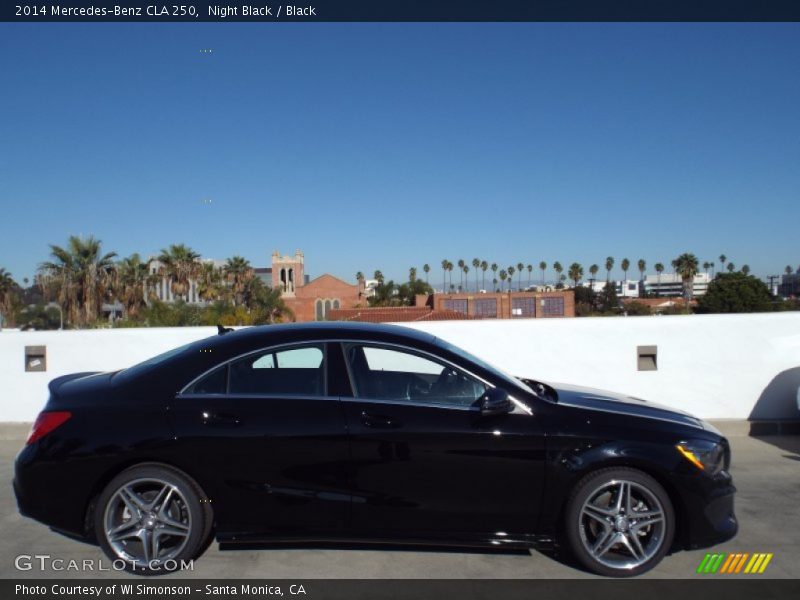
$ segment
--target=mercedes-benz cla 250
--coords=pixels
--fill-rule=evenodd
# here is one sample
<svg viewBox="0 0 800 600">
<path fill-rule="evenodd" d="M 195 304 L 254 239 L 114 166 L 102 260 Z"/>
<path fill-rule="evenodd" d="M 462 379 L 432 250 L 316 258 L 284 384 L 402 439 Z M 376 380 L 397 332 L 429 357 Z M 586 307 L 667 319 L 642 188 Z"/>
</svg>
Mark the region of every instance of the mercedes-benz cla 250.
<svg viewBox="0 0 800 600">
<path fill-rule="evenodd" d="M 687 414 L 628 397 L 593 390 L 515 378 L 432 335 L 400 327 L 325 323 L 247 328 L 201 340 L 115 373 L 77 373 L 52 380 L 49 399 L 16 461 L 14 485 L 20 512 L 70 535 L 96 541 L 110 558 L 134 572 L 150 574 L 199 556 L 213 539 L 224 544 L 298 542 L 378 542 L 523 548 L 552 542 L 569 551 L 588 570 L 611 577 L 643 574 L 671 551 L 715 544 L 736 535 L 728 441 L 709 425 Z"/>
</svg>

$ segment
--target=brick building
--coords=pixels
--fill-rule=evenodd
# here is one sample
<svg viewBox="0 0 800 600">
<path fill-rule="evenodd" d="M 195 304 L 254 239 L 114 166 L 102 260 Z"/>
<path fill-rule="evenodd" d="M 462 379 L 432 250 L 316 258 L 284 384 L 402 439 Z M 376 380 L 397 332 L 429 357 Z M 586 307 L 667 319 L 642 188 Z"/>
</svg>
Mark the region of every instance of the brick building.
<svg viewBox="0 0 800 600">
<path fill-rule="evenodd" d="M 561 291 L 533 292 L 458 293 L 452 294 L 434 294 L 429 302 L 434 310 L 445 310 L 456 311 L 478 319 L 495 318 L 507 319 L 512 318 L 536 318 L 575 317 L 574 291 L 570 290 Z"/>
<path fill-rule="evenodd" d="M 353 308 L 365 303 L 363 283 L 350 284 L 328 273 L 309 281 L 304 271 L 304 254 L 299 250 L 292 256 L 285 256 L 276 251 L 272 256 L 271 276 L 273 289 L 281 289 L 281 296 L 288 308 L 293 311 L 296 322 L 327 320 L 329 310 L 343 308 Z"/>
</svg>

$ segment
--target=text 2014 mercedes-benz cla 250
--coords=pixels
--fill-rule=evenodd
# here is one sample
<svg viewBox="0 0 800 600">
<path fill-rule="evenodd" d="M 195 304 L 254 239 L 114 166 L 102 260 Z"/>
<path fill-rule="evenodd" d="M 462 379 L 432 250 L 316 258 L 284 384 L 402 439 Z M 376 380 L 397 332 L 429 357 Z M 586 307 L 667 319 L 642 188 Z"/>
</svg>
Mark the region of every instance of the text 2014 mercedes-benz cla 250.
<svg viewBox="0 0 800 600">
<path fill-rule="evenodd" d="M 71 535 L 94 539 L 114 561 L 140 573 L 159 573 L 165 565 L 196 558 L 214 538 L 221 543 L 332 542 L 380 542 L 520 548 L 556 542 L 595 574 L 633 576 L 649 570 L 671 551 L 715 544 L 736 535 L 728 441 L 710 426 L 693 416 L 631 398 L 593 390 L 515 378 L 432 335 L 400 327 L 334 323 L 252 327 L 198 341 L 116 373 L 77 373 L 52 380 L 49 398 L 16 462 L 14 485 L 21 513 Z"/>
</svg>

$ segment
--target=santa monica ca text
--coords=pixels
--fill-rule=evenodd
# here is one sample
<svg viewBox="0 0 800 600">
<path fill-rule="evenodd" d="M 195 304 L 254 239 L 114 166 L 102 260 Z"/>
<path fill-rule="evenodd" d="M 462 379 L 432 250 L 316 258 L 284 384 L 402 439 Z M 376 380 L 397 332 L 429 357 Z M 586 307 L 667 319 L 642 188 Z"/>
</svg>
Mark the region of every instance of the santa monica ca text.
<svg viewBox="0 0 800 600">
<path fill-rule="evenodd" d="M 42 585 L 15 584 L 15 595 L 44 596 L 49 594 L 55 596 L 87 596 L 98 597 L 117 594 L 143 596 L 189 596 L 193 594 L 204 595 L 255 595 L 262 596 L 267 595 L 284 596 L 284 589 L 279 586 L 264 584 L 251 584 L 243 583 L 239 585 L 216 585 L 208 584 L 202 587 L 194 588 L 189 585 L 112 584 L 103 586 L 89 585 L 66 585 L 62 584 Z M 304 586 L 300 584 L 293 584 L 288 587 L 289 595 L 307 595 Z"/>
</svg>

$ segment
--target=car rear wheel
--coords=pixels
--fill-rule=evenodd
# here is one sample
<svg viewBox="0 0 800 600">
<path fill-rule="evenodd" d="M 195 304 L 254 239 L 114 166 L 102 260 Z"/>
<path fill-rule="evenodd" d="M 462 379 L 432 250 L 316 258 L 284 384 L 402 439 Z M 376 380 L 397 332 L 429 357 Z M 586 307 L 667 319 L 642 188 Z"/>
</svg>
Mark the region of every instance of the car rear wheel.
<svg viewBox="0 0 800 600">
<path fill-rule="evenodd" d="M 566 513 L 566 541 L 573 554 L 586 568 L 598 574 L 617 577 L 635 576 L 648 571 L 660 562 L 670 548 L 675 530 L 674 511 L 667 493 L 655 479 L 643 472 L 629 468 L 608 468 L 588 475 L 578 483 L 569 500 Z"/>
<path fill-rule="evenodd" d="M 114 567 L 124 564 L 126 570 L 146 575 L 159 575 L 175 571 L 188 561 L 194 559 L 205 549 L 211 526 L 210 510 L 201 500 L 200 490 L 189 478 L 174 470 L 156 465 L 143 465 L 128 469 L 113 479 L 99 496 L 95 513 L 95 531 L 101 547 L 113 562 Z"/>
</svg>

